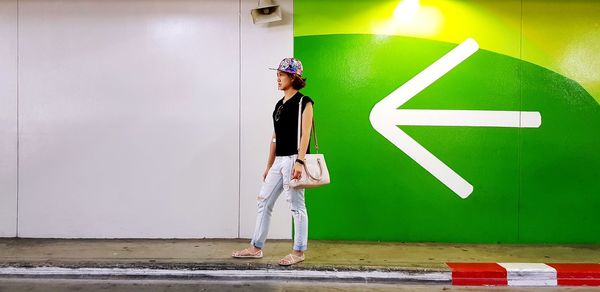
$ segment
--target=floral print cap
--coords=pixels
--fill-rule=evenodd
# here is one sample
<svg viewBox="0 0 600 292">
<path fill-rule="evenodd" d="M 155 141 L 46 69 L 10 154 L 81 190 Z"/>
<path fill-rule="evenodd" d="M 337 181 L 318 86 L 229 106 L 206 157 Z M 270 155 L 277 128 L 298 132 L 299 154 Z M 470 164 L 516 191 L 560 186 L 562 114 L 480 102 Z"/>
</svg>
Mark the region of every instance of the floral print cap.
<svg viewBox="0 0 600 292">
<path fill-rule="evenodd" d="M 302 75 L 303 71 L 302 63 L 298 59 L 292 58 L 284 58 L 277 69 L 273 68 L 269 68 L 272 70 L 276 70 L 285 72 L 293 74 Z"/>
</svg>

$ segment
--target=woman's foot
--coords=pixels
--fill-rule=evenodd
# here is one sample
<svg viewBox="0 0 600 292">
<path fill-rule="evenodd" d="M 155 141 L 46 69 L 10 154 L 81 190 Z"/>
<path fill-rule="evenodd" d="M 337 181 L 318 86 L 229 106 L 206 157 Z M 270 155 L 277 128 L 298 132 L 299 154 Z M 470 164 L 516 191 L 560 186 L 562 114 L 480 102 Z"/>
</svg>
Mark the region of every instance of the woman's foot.
<svg viewBox="0 0 600 292">
<path fill-rule="evenodd" d="M 232 257 L 237 258 L 255 258 L 255 259 L 264 257 L 263 256 L 263 254 L 262 250 L 253 246 L 251 247 L 250 247 L 240 251 L 236 251 L 232 253 Z"/>
<path fill-rule="evenodd" d="M 299 252 L 295 251 L 292 253 L 287 255 L 279 261 L 279 265 L 284 266 L 290 266 L 296 264 L 305 260 L 305 257 L 303 252 Z"/>
</svg>

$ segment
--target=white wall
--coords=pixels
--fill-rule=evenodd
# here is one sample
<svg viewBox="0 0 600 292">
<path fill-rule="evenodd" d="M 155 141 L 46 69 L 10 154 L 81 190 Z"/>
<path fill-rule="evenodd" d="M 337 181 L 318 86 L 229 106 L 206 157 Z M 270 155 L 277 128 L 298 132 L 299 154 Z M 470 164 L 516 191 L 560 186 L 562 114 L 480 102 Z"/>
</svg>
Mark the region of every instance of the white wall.
<svg viewBox="0 0 600 292">
<path fill-rule="evenodd" d="M 292 0 L 276 2 L 282 6 L 284 12 L 283 21 L 270 24 L 252 25 L 252 20 L 249 11 L 256 6 L 256 1 L 250 1 L 242 0 L 241 29 L 242 66 L 241 75 L 241 142 L 240 227 L 240 237 L 251 238 L 254 230 L 258 194 L 261 186 L 262 176 L 266 166 L 273 129 L 271 114 L 277 101 L 283 96 L 281 91 L 277 91 L 276 73 L 268 68 L 276 68 L 281 60 L 293 55 L 293 4 Z M 288 204 L 284 195 L 281 195 L 273 211 L 269 236 L 273 238 L 291 238 L 291 217 Z"/>
<path fill-rule="evenodd" d="M 10 237 L 16 235 L 17 215 L 17 103 L 17 32 L 16 28 L 17 20 L 17 8 L 16 1 L 8 1 L 0 0 L 0 237 Z"/>
<path fill-rule="evenodd" d="M 2 44 L 0 62 L 3 66 L 1 83 L 15 86 L 18 73 L 19 128 L 18 195 L 16 189 L 16 125 L 16 93 L 2 86 L 2 136 L 13 142 L 1 150 L 0 161 L 14 168 L 8 173 L 3 169 L 1 180 L 10 182 L 2 185 L 2 236 L 84 238 L 222 238 L 249 237 L 253 227 L 260 177 L 267 159 L 268 142 L 272 129 L 270 113 L 280 94 L 276 91 L 273 72 L 265 69 L 292 53 L 292 1 L 279 1 L 287 12 L 286 21 L 277 25 L 253 25 L 248 13 L 256 1 L 211 1 L 29 0 L 18 0 L 18 71 L 14 63 L 15 53 Z M 277 206 L 271 238 L 290 238 L 290 218 L 284 198 Z M 2 9 L 1 36 L 16 41 L 16 9 Z M 15 233 L 16 205 L 14 201 L 18 197 L 18 229 Z M 2 6 L 15 7 L 17 1 L 0 1 Z"/>
</svg>

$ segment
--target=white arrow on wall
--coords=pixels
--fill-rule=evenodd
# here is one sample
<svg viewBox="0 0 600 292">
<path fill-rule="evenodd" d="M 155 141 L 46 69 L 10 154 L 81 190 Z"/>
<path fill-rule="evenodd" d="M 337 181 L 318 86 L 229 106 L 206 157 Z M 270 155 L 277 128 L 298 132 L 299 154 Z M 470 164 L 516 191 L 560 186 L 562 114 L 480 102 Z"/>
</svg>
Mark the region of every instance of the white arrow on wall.
<svg viewBox="0 0 600 292">
<path fill-rule="evenodd" d="M 465 110 L 429 110 L 397 109 L 402 105 L 476 52 L 480 48 L 474 39 L 467 39 L 462 43 L 380 101 L 374 106 L 370 114 L 370 121 L 374 129 L 391 142 L 463 199 L 468 197 L 473 192 L 473 186 L 403 131 L 396 126 L 400 125 L 427 126 L 462 126 L 538 128 L 541 124 L 541 117 L 540 112 L 507 111 Z"/>
</svg>

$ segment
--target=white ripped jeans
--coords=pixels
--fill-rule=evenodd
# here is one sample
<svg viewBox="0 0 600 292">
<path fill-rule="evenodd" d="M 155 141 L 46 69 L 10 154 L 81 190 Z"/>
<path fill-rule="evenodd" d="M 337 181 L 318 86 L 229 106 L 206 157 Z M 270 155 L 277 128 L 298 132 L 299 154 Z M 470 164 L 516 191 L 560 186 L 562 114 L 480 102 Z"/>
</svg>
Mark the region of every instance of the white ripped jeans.
<svg viewBox="0 0 600 292">
<path fill-rule="evenodd" d="M 259 194 L 257 218 L 254 233 L 250 244 L 260 248 L 264 246 L 270 224 L 272 212 L 275 203 L 281 193 L 285 193 L 292 213 L 294 226 L 294 250 L 303 251 L 307 249 L 308 224 L 307 210 L 305 206 L 304 193 L 304 189 L 298 189 L 290 188 L 289 184 L 292 174 L 293 168 L 297 155 L 289 156 L 276 156 L 275 160 L 268 173 Z"/>
</svg>

